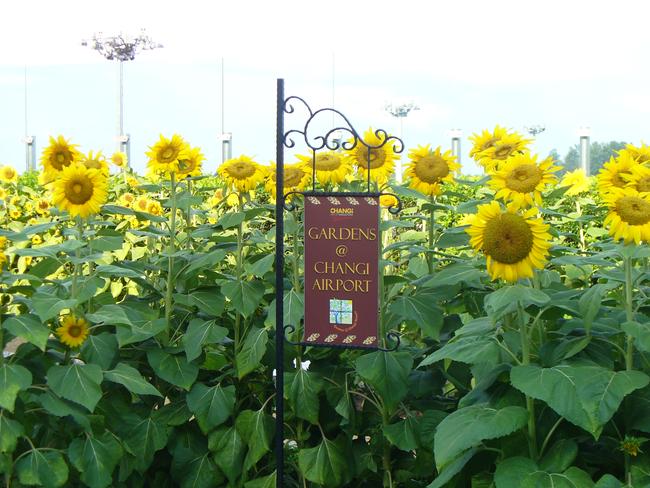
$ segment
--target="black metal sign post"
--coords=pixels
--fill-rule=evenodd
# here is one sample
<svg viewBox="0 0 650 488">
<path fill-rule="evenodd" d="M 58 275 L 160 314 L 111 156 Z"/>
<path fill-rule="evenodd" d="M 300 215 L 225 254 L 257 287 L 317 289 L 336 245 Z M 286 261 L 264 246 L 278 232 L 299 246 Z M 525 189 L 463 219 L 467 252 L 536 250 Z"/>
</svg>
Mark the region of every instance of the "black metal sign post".
<svg viewBox="0 0 650 488">
<path fill-rule="evenodd" d="M 372 190 L 371 179 L 371 150 L 380 148 L 388 143 L 392 144 L 394 152 L 400 153 L 405 149 L 401 139 L 388 135 L 386 131 L 379 129 L 374 132 L 381 142 L 375 145 L 363 140 L 345 116 L 340 112 L 332 108 L 324 108 L 313 111 L 302 98 L 296 96 L 284 97 L 284 79 L 277 79 L 276 156 L 276 251 L 275 260 L 276 282 L 276 317 L 275 340 L 276 352 L 275 365 L 276 369 L 275 380 L 276 389 L 275 398 L 276 409 L 275 426 L 276 488 L 284 488 L 284 342 L 297 346 L 394 351 L 400 346 L 400 336 L 393 332 L 386 333 L 385 343 L 392 342 L 393 346 L 389 348 L 380 347 L 377 341 L 371 345 L 337 344 L 324 344 L 304 341 L 293 342 L 285 338 L 285 333 L 295 331 L 298 324 L 284 324 L 284 210 L 294 210 L 295 204 L 286 200 L 291 195 L 301 195 L 307 198 L 313 197 L 318 198 L 324 197 L 353 199 L 360 198 L 376 201 L 383 195 L 389 195 L 395 198 L 396 203 L 388 207 L 388 211 L 392 214 L 400 213 L 402 206 L 401 200 L 395 194 Z M 323 149 L 332 151 L 340 149 L 351 150 L 360 144 L 367 148 L 367 192 L 328 192 L 316 190 L 316 152 Z M 284 193 L 284 148 L 291 148 L 296 145 L 292 137 L 301 136 L 312 153 L 312 191 Z M 333 128 L 324 135 L 313 135 L 309 125 L 320 115 L 325 113 L 334 114 L 343 120 L 345 125 Z M 294 114 L 294 104 L 299 104 L 307 110 L 309 116 L 302 129 L 292 129 L 285 132 L 284 114 Z M 334 137 L 344 132 L 348 133 L 352 140 L 343 141 Z"/>
</svg>

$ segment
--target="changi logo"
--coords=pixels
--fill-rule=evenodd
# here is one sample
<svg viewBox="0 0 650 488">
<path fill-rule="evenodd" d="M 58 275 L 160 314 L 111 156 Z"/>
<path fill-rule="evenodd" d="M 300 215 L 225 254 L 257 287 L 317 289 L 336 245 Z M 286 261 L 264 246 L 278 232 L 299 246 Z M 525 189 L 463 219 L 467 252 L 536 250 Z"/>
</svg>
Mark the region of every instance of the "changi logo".
<svg viewBox="0 0 650 488">
<path fill-rule="evenodd" d="M 354 214 L 354 208 L 351 207 L 347 208 L 332 207 L 331 209 L 330 207 L 330 213 L 331 215 L 344 216 L 353 216 Z"/>
</svg>

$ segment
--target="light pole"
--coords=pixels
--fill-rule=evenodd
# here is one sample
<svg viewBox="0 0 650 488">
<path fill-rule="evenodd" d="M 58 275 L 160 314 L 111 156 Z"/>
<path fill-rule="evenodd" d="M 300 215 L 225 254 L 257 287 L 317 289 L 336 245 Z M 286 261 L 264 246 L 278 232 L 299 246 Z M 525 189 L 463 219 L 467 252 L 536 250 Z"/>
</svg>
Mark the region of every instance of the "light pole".
<svg viewBox="0 0 650 488">
<path fill-rule="evenodd" d="M 457 163 L 461 164 L 461 145 L 462 129 L 452 129 L 448 132 L 451 137 L 451 145 L 452 155 L 457 157 Z"/>
<path fill-rule="evenodd" d="M 28 96 L 27 73 L 27 65 L 24 68 L 24 136 L 22 140 L 25 145 L 26 171 L 36 171 L 35 141 L 35 136 L 29 135 L 28 128 Z"/>
<path fill-rule="evenodd" d="M 591 131 L 590 127 L 579 127 L 578 133 L 580 140 L 580 166 L 584 172 L 586 176 L 590 176 L 590 141 Z"/>
<path fill-rule="evenodd" d="M 143 28 L 137 37 L 132 37 L 121 33 L 115 36 L 104 37 L 101 32 L 93 35 L 92 40 L 82 40 L 82 46 L 87 46 L 97 51 L 108 60 L 117 60 L 119 63 L 119 92 L 118 133 L 117 137 L 119 150 L 127 154 L 127 159 L 130 165 L 130 138 L 128 134 L 124 134 L 124 116 L 123 63 L 126 61 L 134 60 L 137 53 L 144 50 L 152 50 L 158 48 L 163 48 L 162 44 L 156 43 L 146 34 Z"/>
<path fill-rule="evenodd" d="M 393 116 L 399 119 L 400 123 L 400 139 L 403 140 L 403 119 L 407 117 L 411 111 L 419 110 L 419 107 L 412 102 L 396 105 L 392 103 L 385 104 L 385 110 Z M 396 166 L 396 177 L 397 183 L 402 183 L 402 164 L 401 153 Z"/>
</svg>

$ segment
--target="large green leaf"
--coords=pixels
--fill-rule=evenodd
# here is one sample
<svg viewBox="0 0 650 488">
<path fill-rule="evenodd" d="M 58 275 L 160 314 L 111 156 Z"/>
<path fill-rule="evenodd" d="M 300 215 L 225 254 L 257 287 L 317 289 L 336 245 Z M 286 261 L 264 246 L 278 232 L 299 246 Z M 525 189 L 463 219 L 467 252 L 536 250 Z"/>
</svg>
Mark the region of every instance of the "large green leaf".
<svg viewBox="0 0 650 488">
<path fill-rule="evenodd" d="M 596 284 L 585 291 L 580 298 L 578 303 L 578 307 L 583 319 L 583 325 L 586 331 L 590 331 L 594 320 L 600 310 L 602 299 L 607 291 L 612 288 L 612 284 Z"/>
<path fill-rule="evenodd" d="M 441 470 L 459 455 L 466 450 L 480 445 L 483 440 L 502 437 L 510 434 L 523 427 L 527 421 L 527 412 L 524 408 L 513 406 L 497 409 L 484 405 L 474 405 L 457 410 L 442 420 L 438 427 L 435 435 L 434 450 L 437 468 Z"/>
<path fill-rule="evenodd" d="M 504 287 L 488 295 L 485 299 L 485 309 L 493 318 L 498 318 L 507 313 L 516 311 L 519 306 L 526 307 L 530 305 L 542 306 L 550 302 L 550 298 L 547 294 L 540 290 L 527 286 L 517 284 Z"/>
<path fill-rule="evenodd" d="M 443 319 L 442 312 L 427 295 L 416 294 L 397 297 L 389 307 L 389 310 L 404 320 L 414 321 L 420 327 L 427 337 L 438 340 L 440 331 L 443 325 Z"/>
<path fill-rule="evenodd" d="M 78 424 L 83 428 L 87 430 L 91 430 L 91 427 L 87 412 L 82 406 L 70 401 L 60 398 L 51 391 L 46 391 L 48 392 L 38 395 L 38 400 L 46 411 L 50 414 L 57 417 L 65 417 L 70 416 Z"/>
<path fill-rule="evenodd" d="M 206 321 L 199 319 L 192 319 L 182 339 L 186 355 L 188 361 L 192 361 L 200 356 L 204 345 L 218 343 L 227 337 L 228 331 L 226 328 L 217 325 L 215 321 Z"/>
<path fill-rule="evenodd" d="M 94 364 L 74 364 L 65 366 L 52 366 L 47 372 L 47 384 L 57 395 L 82 405 L 92 412 L 102 395 L 100 385 L 103 378 L 101 367 Z"/>
<path fill-rule="evenodd" d="M 225 299 L 223 294 L 215 287 L 214 289 L 209 291 L 207 290 L 195 291 L 190 294 L 190 302 L 198 308 L 203 313 L 216 317 L 221 316 L 225 305 Z"/>
<path fill-rule="evenodd" d="M 211 454 L 204 446 L 177 446 L 173 451 L 173 460 L 171 468 L 171 472 L 181 488 L 213 488 L 220 485 L 223 481 L 223 476 L 219 471 L 211 459 Z"/>
<path fill-rule="evenodd" d="M 390 407 L 394 407 L 403 399 L 407 392 L 408 384 L 408 377 L 413 365 L 413 360 L 410 354 L 406 352 L 392 352 L 376 351 L 359 357 L 355 362 L 355 366 L 357 373 L 375 389 L 382 397 L 385 403 Z"/>
<path fill-rule="evenodd" d="M 298 463 L 300 470 L 305 478 L 309 481 L 328 487 L 335 487 L 342 486 L 347 480 L 348 474 L 349 460 L 346 456 L 342 439 L 331 441 L 324 437 L 319 445 L 313 448 L 301 449 L 298 454 Z"/>
<path fill-rule="evenodd" d="M 533 365 L 528 366 L 516 366 L 511 371 L 511 381 L 513 386 L 527 395 L 545 402 L 560 415 L 576 425 L 591 433 L 595 439 L 599 437 L 603 427 L 611 418 L 618 409 L 624 397 L 633 391 L 647 385 L 650 380 L 646 374 L 636 371 L 625 371 L 615 372 L 599 366 L 581 366 L 559 365 L 548 369 Z"/>
<path fill-rule="evenodd" d="M 497 488 L 520 488 L 522 480 L 532 473 L 538 470 L 538 466 L 532 459 L 524 457 L 513 457 L 504 460 L 497 465 L 494 476 L 494 481 Z"/>
<path fill-rule="evenodd" d="M 244 263 L 244 267 L 247 273 L 262 278 L 270 271 L 272 270 L 274 264 L 275 258 L 275 253 L 271 253 L 251 263 L 252 262 L 247 261 Z"/>
<path fill-rule="evenodd" d="M 428 485 L 427 488 L 443 488 L 453 477 L 459 473 L 477 452 L 477 448 L 472 448 L 446 466 L 445 470 L 438 475 L 431 484 Z"/>
<path fill-rule="evenodd" d="M 149 466 L 153 460 L 155 453 L 165 447 L 168 439 L 169 429 L 167 426 L 157 422 L 151 418 L 145 418 L 130 426 L 124 439 L 124 443 L 128 451 L 136 457 L 135 466 L 140 472 L 144 472 Z"/>
<path fill-rule="evenodd" d="M 82 438 L 75 438 L 70 445 L 68 449 L 68 457 L 76 469 L 81 473 L 80 478 L 83 483 L 91 488 L 104 488 L 113 484 L 112 473 L 119 462 L 123 452 L 122 448 L 113 435 L 109 431 L 97 436 L 88 434 Z"/>
<path fill-rule="evenodd" d="M 547 454 L 539 461 L 540 469 L 550 472 L 562 472 L 569 468 L 574 462 L 578 453 L 578 446 L 574 440 L 570 439 L 561 439 L 553 444 L 548 450 Z"/>
<path fill-rule="evenodd" d="M 576 467 L 572 467 L 562 473 L 550 473 L 543 471 L 537 471 L 530 474 L 521 481 L 519 486 L 522 488 L 537 488 L 542 487 L 565 488 L 593 488 L 594 484 L 589 474 Z"/>
<path fill-rule="evenodd" d="M 71 309 L 77 304 L 77 300 L 70 299 L 62 300 L 61 298 L 51 294 L 42 292 L 38 292 L 31 296 L 32 307 L 43 323 L 53 318 L 58 316 L 61 311 L 65 309 Z"/>
<path fill-rule="evenodd" d="M 248 448 L 244 462 L 244 470 L 248 472 L 265 454 L 271 450 L 271 444 L 275 428 L 275 425 L 272 417 L 264 413 L 263 409 L 255 411 L 249 410 L 242 411 L 237 417 L 235 425 L 243 441 L 247 444 Z"/>
<path fill-rule="evenodd" d="M 641 324 L 637 322 L 625 322 L 620 326 L 623 331 L 634 339 L 634 345 L 641 351 L 646 353 L 650 352 L 650 328 L 646 325 Z"/>
<path fill-rule="evenodd" d="M 1 325 L 12 334 L 25 340 L 37 346 L 40 350 L 45 351 L 46 344 L 51 331 L 47 326 L 43 325 L 41 319 L 36 316 L 31 314 L 14 316 L 9 318 Z"/>
<path fill-rule="evenodd" d="M 469 364 L 486 363 L 495 365 L 501 362 L 501 355 L 500 348 L 495 338 L 489 335 L 483 336 L 474 335 L 470 336 L 461 336 L 449 342 L 444 346 L 425 358 L 418 367 L 429 365 L 444 359 L 448 359 Z"/>
<path fill-rule="evenodd" d="M 623 483 L 610 474 L 606 474 L 597 482 L 594 488 L 623 488 Z"/>
<path fill-rule="evenodd" d="M 167 325 L 167 321 L 163 318 L 152 320 L 145 320 L 141 322 L 137 322 L 130 326 L 119 324 L 116 325 L 117 340 L 120 347 L 133 343 L 142 342 L 155 336 L 166 329 Z"/>
<path fill-rule="evenodd" d="M 28 369 L 20 365 L 4 364 L 0 366 L 0 407 L 13 412 L 18 392 L 27 388 L 32 385 L 32 375 Z"/>
<path fill-rule="evenodd" d="M 301 368 L 294 372 L 284 373 L 285 391 L 285 395 L 288 401 L 289 406 L 297 417 L 307 420 L 315 425 L 318 424 L 319 404 L 320 404 L 318 396 L 324 386 L 324 382 L 318 373 L 310 372 Z"/>
<path fill-rule="evenodd" d="M 108 304 L 100 307 L 96 312 L 86 315 L 87 318 L 94 323 L 112 325 L 122 324 L 125 325 L 132 325 L 131 320 L 127 314 L 127 308 L 121 305 L 113 304 Z"/>
<path fill-rule="evenodd" d="M 9 453 L 13 452 L 16 447 L 17 439 L 24 434 L 24 428 L 20 423 L 7 417 L 7 413 L 4 409 L 0 409 L 0 453 L 8 452 Z"/>
<path fill-rule="evenodd" d="M 168 382 L 184 389 L 189 390 L 196 380 L 199 370 L 198 366 L 188 362 L 184 356 L 178 355 L 173 355 L 159 349 L 148 351 L 147 356 L 149 363 L 159 377 Z"/>
<path fill-rule="evenodd" d="M 109 369 L 116 359 L 118 352 L 118 342 L 115 334 L 104 332 L 96 335 L 93 334 L 89 335 L 81 348 L 81 355 L 85 362 L 99 365 L 105 370 Z"/>
<path fill-rule="evenodd" d="M 293 325 L 297 328 L 304 316 L 304 294 L 297 292 L 293 289 L 284 292 L 283 313 L 283 325 Z M 271 327 L 276 328 L 276 301 L 274 298 L 267 308 L 267 315 L 266 324 Z"/>
<path fill-rule="evenodd" d="M 243 488 L 275 488 L 277 481 L 277 476 L 275 470 L 273 473 L 267 476 L 246 482 Z"/>
<path fill-rule="evenodd" d="M 214 454 L 214 458 L 215 462 L 223 472 L 231 483 L 234 484 L 241 474 L 242 470 L 246 447 L 240 435 L 235 427 L 221 427 L 209 435 L 209 448 Z"/>
<path fill-rule="evenodd" d="M 60 452 L 32 450 L 26 456 L 21 458 L 16 464 L 16 471 L 18 475 L 18 479 L 21 484 L 31 486 L 37 485 L 47 488 L 57 488 L 63 486 L 68 479 L 69 471 L 68 466 Z"/>
<path fill-rule="evenodd" d="M 231 385 L 224 387 L 220 385 L 209 387 L 201 383 L 195 383 L 187 397 L 187 404 L 189 408 L 195 415 L 202 431 L 206 433 L 223 423 L 232 415 L 235 403 L 235 387 Z"/>
<path fill-rule="evenodd" d="M 248 374 L 256 369 L 260 363 L 265 353 L 268 340 L 268 334 L 266 330 L 261 328 L 251 327 L 247 334 L 241 349 L 236 355 L 237 369 L 237 374 L 240 380 Z"/>
<path fill-rule="evenodd" d="M 420 445 L 419 428 L 419 421 L 413 416 L 408 416 L 406 419 L 384 426 L 382 430 L 386 438 L 395 446 L 404 451 L 411 451 L 416 449 Z"/>
<path fill-rule="evenodd" d="M 257 308 L 260 304 L 265 290 L 264 282 L 258 280 L 248 281 L 242 279 L 224 282 L 222 285 L 222 292 L 230 301 L 234 309 L 244 317 L 250 316 Z"/>
<path fill-rule="evenodd" d="M 123 363 L 118 363 L 114 370 L 104 372 L 104 378 L 109 381 L 123 385 L 126 388 L 133 393 L 144 395 L 153 395 L 162 397 L 161 393 L 142 376 L 138 370 Z"/>
</svg>

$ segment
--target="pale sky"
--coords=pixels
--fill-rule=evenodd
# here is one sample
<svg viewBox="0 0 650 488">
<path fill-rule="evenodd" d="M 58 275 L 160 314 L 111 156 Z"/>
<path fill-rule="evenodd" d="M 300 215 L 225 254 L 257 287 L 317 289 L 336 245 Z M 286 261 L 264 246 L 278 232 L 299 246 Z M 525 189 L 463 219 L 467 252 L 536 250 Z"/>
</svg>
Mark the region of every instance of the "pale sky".
<svg viewBox="0 0 650 488">
<path fill-rule="evenodd" d="M 132 159 L 137 170 L 143 171 L 146 147 L 153 144 L 159 134 L 181 133 L 191 144 L 200 146 L 208 158 L 207 169 L 212 172 L 221 161 L 220 141 L 222 112 L 226 130 L 233 133 L 233 154 L 248 153 L 264 164 L 275 157 L 275 78 L 285 77 L 287 94 L 302 95 L 315 108 L 334 105 L 348 116 L 360 132 L 371 125 L 399 134 L 399 123 L 384 111 L 385 102 L 413 100 L 421 109 L 405 119 L 403 136 L 407 147 L 428 143 L 449 148 L 449 128 L 463 129 L 463 153 L 469 149 L 468 135 L 497 124 L 523 131 L 525 125 L 542 124 L 547 128 L 534 147 L 545 156 L 552 147 L 564 155 L 569 146 L 576 143 L 578 127 L 591 126 L 593 140 L 650 141 L 650 76 L 648 22 L 650 4 L 643 1 L 434 1 L 197 1 L 150 1 L 4 0 L 2 8 L 4 22 L 0 34 L 0 163 L 24 168 L 25 70 L 27 66 L 27 118 L 29 135 L 36 135 L 39 154 L 50 135 L 64 134 L 84 150 L 114 151 L 117 129 L 117 66 L 79 42 L 100 31 L 109 36 L 120 31 L 137 34 L 142 27 L 165 48 L 139 54 L 135 61 L 125 63 L 125 128 L 132 136 Z M 465 153 L 462 161 L 467 174 L 477 171 Z M 221 103 L 221 61 L 223 57 L 225 105 Z"/>
</svg>

